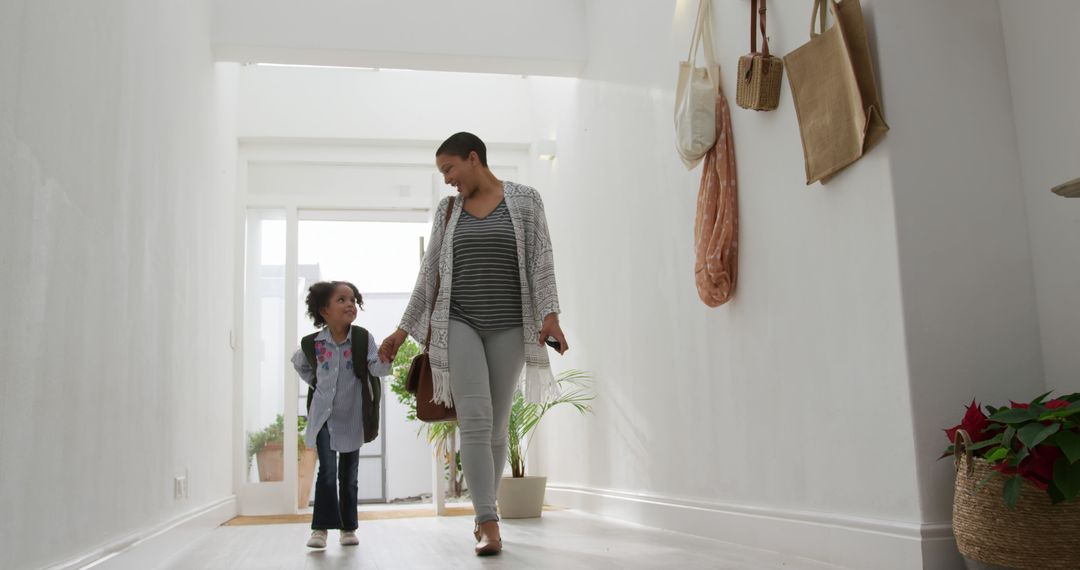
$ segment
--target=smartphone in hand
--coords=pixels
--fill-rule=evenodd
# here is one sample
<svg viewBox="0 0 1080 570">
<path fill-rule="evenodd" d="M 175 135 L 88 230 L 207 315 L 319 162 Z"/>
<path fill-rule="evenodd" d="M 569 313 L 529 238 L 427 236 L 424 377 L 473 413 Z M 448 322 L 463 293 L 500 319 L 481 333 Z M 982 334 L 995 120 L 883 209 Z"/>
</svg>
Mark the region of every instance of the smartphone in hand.
<svg viewBox="0 0 1080 570">
<path fill-rule="evenodd" d="M 545 345 L 546 344 L 561 354 L 562 350 L 561 351 L 561 346 L 558 340 L 553 337 L 549 336 L 545 341 Z"/>
</svg>

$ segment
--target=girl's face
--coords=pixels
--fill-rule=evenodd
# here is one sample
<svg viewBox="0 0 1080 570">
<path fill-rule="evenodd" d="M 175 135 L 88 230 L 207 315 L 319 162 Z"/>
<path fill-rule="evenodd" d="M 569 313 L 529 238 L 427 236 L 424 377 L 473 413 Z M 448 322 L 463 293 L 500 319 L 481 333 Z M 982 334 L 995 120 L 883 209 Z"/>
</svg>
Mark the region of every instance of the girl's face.
<svg viewBox="0 0 1080 570">
<path fill-rule="evenodd" d="M 357 313 L 357 303 L 352 289 L 348 286 L 340 283 L 336 288 L 327 305 L 320 310 L 320 313 L 330 327 L 337 327 L 348 326 L 355 320 Z"/>
</svg>

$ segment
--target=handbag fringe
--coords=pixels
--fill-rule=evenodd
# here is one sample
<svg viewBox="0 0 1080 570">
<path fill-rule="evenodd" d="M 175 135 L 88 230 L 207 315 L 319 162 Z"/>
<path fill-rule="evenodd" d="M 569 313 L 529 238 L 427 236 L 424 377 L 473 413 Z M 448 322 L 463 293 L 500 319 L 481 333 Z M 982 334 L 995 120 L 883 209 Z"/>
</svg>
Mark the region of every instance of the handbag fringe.
<svg viewBox="0 0 1080 570">
<path fill-rule="evenodd" d="M 451 391 L 449 370 L 442 369 L 432 366 L 433 402 L 449 407 L 453 406 L 452 392 Z"/>
</svg>

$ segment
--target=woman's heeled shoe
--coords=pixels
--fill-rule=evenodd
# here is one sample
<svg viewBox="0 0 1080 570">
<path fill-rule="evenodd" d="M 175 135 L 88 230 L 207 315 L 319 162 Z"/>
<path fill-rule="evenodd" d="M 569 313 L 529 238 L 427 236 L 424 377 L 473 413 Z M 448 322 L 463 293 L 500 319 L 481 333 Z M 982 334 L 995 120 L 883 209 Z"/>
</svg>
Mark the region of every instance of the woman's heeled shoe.
<svg viewBox="0 0 1080 570">
<path fill-rule="evenodd" d="M 477 525 L 474 529 L 474 536 L 477 541 L 475 548 L 475 553 L 479 556 L 485 556 L 499 554 L 502 549 L 502 543 L 501 538 L 492 537 L 490 533 L 484 533 L 481 529 L 481 525 Z M 497 521 L 489 521 L 483 524 L 491 523 L 498 530 Z"/>
</svg>

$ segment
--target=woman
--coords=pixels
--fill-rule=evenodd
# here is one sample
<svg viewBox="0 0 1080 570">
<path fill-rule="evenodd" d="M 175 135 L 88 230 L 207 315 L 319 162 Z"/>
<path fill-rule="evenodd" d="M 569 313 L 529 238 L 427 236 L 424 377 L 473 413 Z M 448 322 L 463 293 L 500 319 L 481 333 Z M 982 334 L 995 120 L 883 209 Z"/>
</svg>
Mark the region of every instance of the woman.
<svg viewBox="0 0 1080 570">
<path fill-rule="evenodd" d="M 408 334 L 423 345 L 430 324 L 431 335 L 429 351 L 436 402 L 455 405 L 461 434 L 461 461 L 476 513 L 474 534 L 477 555 L 498 554 L 502 547 L 496 508 L 496 491 L 506 462 L 508 421 L 513 394 L 524 365 L 525 396 L 532 402 L 548 401 L 557 392 L 544 341 L 551 341 L 561 355 L 568 347 L 558 319 L 559 310 L 550 240 L 541 199 L 535 188 L 498 180 L 487 166 L 486 147 L 476 135 L 463 132 L 450 137 L 436 150 L 436 164 L 445 181 L 460 193 L 444 226 L 449 199 L 442 200 L 435 215 L 431 238 L 412 296 L 398 329 L 383 341 L 379 353 L 383 362 L 391 362 Z"/>
</svg>

